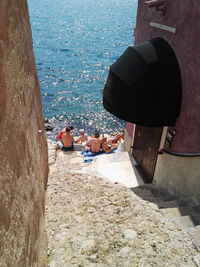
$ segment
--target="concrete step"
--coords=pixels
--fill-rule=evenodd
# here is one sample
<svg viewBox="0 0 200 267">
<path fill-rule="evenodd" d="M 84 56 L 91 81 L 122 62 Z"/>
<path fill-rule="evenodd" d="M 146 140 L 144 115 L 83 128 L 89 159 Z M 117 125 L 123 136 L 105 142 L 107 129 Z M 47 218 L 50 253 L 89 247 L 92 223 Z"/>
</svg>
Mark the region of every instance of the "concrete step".
<svg viewBox="0 0 200 267">
<path fill-rule="evenodd" d="M 162 189 L 157 188 L 155 184 L 144 184 L 137 187 L 131 189 L 133 192 L 144 200 L 150 202 L 149 205 L 152 205 L 152 208 L 157 209 L 164 217 L 168 219 L 175 224 L 184 232 L 190 237 L 191 241 L 196 248 L 196 249 L 200 251 L 200 205 L 195 202 L 193 198 L 179 198 L 176 196 L 174 196 Z M 195 263 L 200 262 L 200 256 L 196 259 Z M 200 267 L 200 265 L 196 265 Z"/>
<path fill-rule="evenodd" d="M 199 252 L 200 250 L 200 225 L 197 226 L 192 228 L 188 231 L 188 234 L 192 242 Z"/>
<path fill-rule="evenodd" d="M 200 215 L 198 214 L 192 214 L 194 215 L 190 215 L 174 217 L 170 220 L 174 223 L 181 229 L 182 229 L 183 232 L 188 233 L 188 231 L 195 227 L 195 226 L 200 225 Z"/>
<path fill-rule="evenodd" d="M 171 208 L 179 206 L 176 200 L 176 197 L 172 196 L 169 194 L 156 188 L 157 187 L 153 184 L 145 184 L 131 189 L 134 193 L 143 199 L 147 201 L 152 202 L 158 206 L 158 208 Z"/>
<path fill-rule="evenodd" d="M 134 191 L 134 193 L 142 196 L 146 196 L 148 199 L 148 197 L 153 198 L 158 198 L 162 196 L 162 193 L 156 188 L 155 184 L 144 184 L 142 185 L 141 185 L 137 187 L 135 187 L 133 191 Z"/>
<path fill-rule="evenodd" d="M 200 205 L 196 206 L 193 206 L 193 211 L 194 209 L 195 213 L 199 213 L 200 215 Z"/>
<path fill-rule="evenodd" d="M 109 180 L 114 183 L 120 183 L 127 187 L 128 188 L 133 188 L 143 184 L 144 183 L 143 181 L 133 166 L 130 159 L 128 152 L 115 152 L 117 153 L 106 154 L 96 157 L 93 161 L 93 166 L 96 172 L 100 174 L 101 176 L 105 177 Z"/>
<path fill-rule="evenodd" d="M 134 192 L 136 195 L 145 200 L 147 200 L 151 201 L 156 199 L 154 195 L 152 194 L 151 190 L 146 189 L 144 188 L 145 189 L 138 187 L 134 187 L 136 188 L 131 188 L 132 192 Z"/>
<path fill-rule="evenodd" d="M 157 209 L 164 217 L 168 219 L 175 224 L 184 232 L 189 235 L 190 238 L 195 247 L 200 251 L 200 205 L 195 202 L 193 198 L 179 198 L 170 194 L 163 189 L 157 188 L 155 184 L 144 184 L 137 187 L 131 189 L 133 192 L 144 200 L 148 201 L 152 207 Z M 200 260 L 198 257 L 197 261 Z"/>
<path fill-rule="evenodd" d="M 175 208 L 178 207 L 178 204 L 176 200 L 172 200 L 168 201 L 162 200 L 157 199 L 157 205 L 159 206 L 159 210 L 160 209 Z"/>
<path fill-rule="evenodd" d="M 145 200 L 153 202 L 157 204 L 160 208 L 179 207 L 184 207 L 188 206 L 192 207 L 196 207 L 197 213 L 200 213 L 200 206 L 198 206 L 198 203 L 196 203 L 194 198 L 181 198 L 173 195 L 168 192 L 165 189 L 159 188 L 155 185 L 157 184 L 144 184 L 134 188 L 133 192 L 138 195 Z"/>
<path fill-rule="evenodd" d="M 166 208 L 160 209 L 160 213 L 162 214 L 169 219 L 171 219 L 175 217 L 196 214 L 196 211 L 190 206 L 187 206 L 183 207 L 178 207 Z"/>
<path fill-rule="evenodd" d="M 182 206 L 197 206 L 197 203 L 196 203 L 194 198 L 190 197 L 191 198 L 177 198 L 178 205 L 181 207 Z"/>
<path fill-rule="evenodd" d="M 159 198 L 163 200 L 173 200 L 177 199 L 177 197 L 170 194 L 163 189 L 157 187 L 156 184 L 148 183 L 150 184 L 145 184 L 138 187 L 138 189 L 139 189 L 143 190 L 141 189 L 149 190 L 151 191 L 154 197 Z"/>
</svg>

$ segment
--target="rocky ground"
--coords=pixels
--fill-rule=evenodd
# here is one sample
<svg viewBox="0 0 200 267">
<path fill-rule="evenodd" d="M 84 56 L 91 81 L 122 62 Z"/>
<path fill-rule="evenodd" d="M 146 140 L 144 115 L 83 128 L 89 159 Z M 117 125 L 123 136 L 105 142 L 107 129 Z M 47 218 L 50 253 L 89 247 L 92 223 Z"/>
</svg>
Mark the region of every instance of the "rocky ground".
<svg viewBox="0 0 200 267">
<path fill-rule="evenodd" d="M 49 156 L 50 174 L 47 188 L 46 203 L 46 220 L 48 239 L 48 266 L 51 267 L 85 266 L 89 267 L 96 266 L 100 267 L 107 266 L 123 266 L 132 267 L 137 266 L 141 267 L 156 266 L 188 266 L 186 267 L 198 266 L 197 259 L 199 256 L 197 251 L 193 246 L 187 235 L 182 232 L 179 228 L 169 221 L 159 213 L 155 206 L 139 197 L 130 190 L 119 184 L 114 184 L 94 173 L 92 167 L 92 163 L 83 163 L 82 155 L 78 151 L 69 152 L 56 151 L 51 143 L 49 143 Z"/>
</svg>

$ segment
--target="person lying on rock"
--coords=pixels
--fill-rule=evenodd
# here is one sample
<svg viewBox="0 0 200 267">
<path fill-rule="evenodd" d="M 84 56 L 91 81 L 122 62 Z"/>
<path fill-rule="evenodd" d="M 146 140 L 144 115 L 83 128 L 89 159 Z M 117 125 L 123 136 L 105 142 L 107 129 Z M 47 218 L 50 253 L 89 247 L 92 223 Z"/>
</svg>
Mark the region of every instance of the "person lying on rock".
<svg viewBox="0 0 200 267">
<path fill-rule="evenodd" d="M 80 129 L 79 131 L 80 135 L 79 138 L 74 142 L 77 143 L 82 143 L 80 144 L 85 143 L 88 141 L 88 135 L 89 134 L 85 133 L 84 129 Z"/>
<path fill-rule="evenodd" d="M 56 145 L 59 146 L 57 147 L 64 151 L 66 151 L 74 149 L 74 138 L 72 134 L 70 133 L 71 129 L 70 125 L 69 127 L 66 127 L 65 130 L 62 135 L 62 140 L 63 146 L 58 145 L 60 144 Z"/>
<path fill-rule="evenodd" d="M 122 140 L 124 140 L 124 132 L 122 129 L 120 132 L 116 134 L 109 138 L 108 143 L 111 144 L 116 144 Z"/>
<path fill-rule="evenodd" d="M 100 135 L 98 131 L 95 131 L 93 138 L 92 136 L 91 139 L 86 143 L 86 147 L 87 146 L 89 147 L 91 152 L 95 153 L 99 153 L 100 151 L 102 140 L 98 137 L 100 137 Z"/>
</svg>

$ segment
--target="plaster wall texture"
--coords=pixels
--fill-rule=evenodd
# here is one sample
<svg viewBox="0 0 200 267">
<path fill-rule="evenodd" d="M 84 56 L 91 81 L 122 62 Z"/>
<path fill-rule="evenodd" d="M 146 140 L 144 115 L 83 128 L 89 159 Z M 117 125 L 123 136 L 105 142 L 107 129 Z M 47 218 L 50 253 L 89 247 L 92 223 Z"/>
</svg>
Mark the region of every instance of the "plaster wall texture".
<svg viewBox="0 0 200 267">
<path fill-rule="evenodd" d="M 200 12 L 200 7 L 198 1 L 194 1 L 186 0 L 180 4 L 180 1 L 176 0 L 172 1 L 167 1 L 167 10 L 166 15 L 162 15 L 162 11 L 156 11 L 155 7 L 151 8 L 146 7 L 144 0 L 139 0 L 138 5 L 137 20 L 135 32 L 135 44 L 146 41 L 155 37 L 161 37 L 168 41 L 174 50 L 178 60 L 181 72 L 182 80 L 182 101 L 181 114 L 177 121 L 175 128 L 177 132 L 176 136 L 174 138 L 171 150 L 179 152 L 200 152 L 200 118 L 199 114 L 200 104 L 200 47 L 197 33 L 199 32 L 200 26 L 199 16 Z M 149 26 L 150 21 L 176 28 L 176 32 L 175 34 Z"/>
<path fill-rule="evenodd" d="M 132 149 L 131 148 L 133 141 L 133 140 L 132 136 L 128 133 L 127 129 L 125 129 L 125 133 L 124 144 L 125 151 L 129 152 L 130 154 L 131 152 Z"/>
<path fill-rule="evenodd" d="M 126 123 L 126 127 L 127 135 L 128 133 L 130 137 L 132 137 L 134 128 L 134 124 L 128 122 Z"/>
<path fill-rule="evenodd" d="M 0 3 L 0 105 L 0 163 L 0 259 L 0 267 L 19 266 L 46 266 L 46 237 L 44 225 L 44 213 L 45 191 L 48 173 L 48 156 L 46 139 L 43 118 L 42 106 L 39 86 L 32 44 L 32 35 L 30 26 L 27 2 L 26 0 L 1 0 Z M 42 131 L 39 135 L 38 130 Z"/>
<path fill-rule="evenodd" d="M 172 1 L 167 1 L 167 12 L 164 16 L 161 11 L 156 11 L 155 7 L 151 8 L 146 7 L 143 0 L 138 0 L 138 6 L 137 21 L 135 33 L 135 44 L 143 42 L 155 37 L 161 37 L 168 41 L 174 50 L 178 60 L 181 72 L 182 80 L 182 101 L 181 114 L 175 126 L 176 132 L 170 150 L 178 152 L 192 153 L 193 152 L 200 152 L 200 118 L 199 114 L 200 102 L 200 71 L 199 67 L 200 63 L 200 50 L 199 41 L 196 37 L 196 33 L 199 31 L 200 23 L 198 18 L 200 10 L 199 4 L 195 1 L 186 0 L 180 6 L 180 1 L 176 0 Z M 176 157 L 165 154 L 158 156 L 154 178 L 159 186 L 166 188 L 175 194 L 185 196 L 190 196 L 200 200 L 200 195 L 199 158 L 186 158 Z M 149 26 L 150 21 L 176 28 L 175 34 Z"/>
<path fill-rule="evenodd" d="M 158 155 L 157 163 L 155 172 L 154 176 L 154 180 L 159 187 L 167 189 L 171 193 L 178 196 L 182 197 L 186 197 L 193 198 L 196 204 L 200 204 L 200 157 L 179 157 L 166 154 L 161 154 L 163 155 Z"/>
</svg>

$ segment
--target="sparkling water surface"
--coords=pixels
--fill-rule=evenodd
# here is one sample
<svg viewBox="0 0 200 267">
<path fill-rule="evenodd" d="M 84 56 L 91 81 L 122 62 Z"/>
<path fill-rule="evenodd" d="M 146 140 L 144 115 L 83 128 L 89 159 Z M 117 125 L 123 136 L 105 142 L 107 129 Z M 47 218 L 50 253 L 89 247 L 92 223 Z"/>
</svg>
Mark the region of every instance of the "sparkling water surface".
<svg viewBox="0 0 200 267">
<path fill-rule="evenodd" d="M 33 42 L 37 68 L 40 84 L 43 106 L 44 117 L 48 118 L 51 123 L 56 127 L 51 134 L 51 137 L 55 136 L 64 126 L 71 125 L 75 126 L 75 133 L 77 133 L 79 128 L 83 128 L 91 135 L 96 128 L 100 133 L 103 129 L 106 133 L 113 133 L 124 127 L 125 123 L 109 113 L 104 108 L 102 102 L 102 91 L 108 75 L 109 67 L 126 49 L 126 48 L 134 43 L 133 32 L 136 20 L 137 0 L 41 0 L 28 0 L 33 38 Z"/>
</svg>

